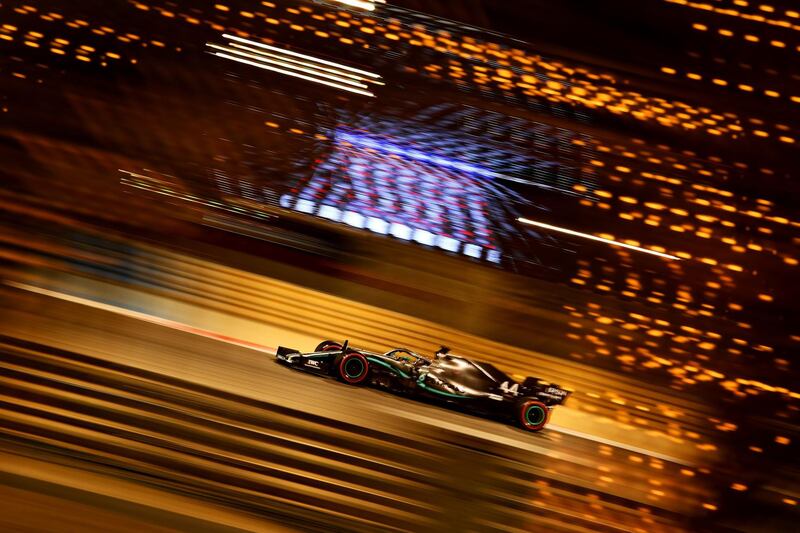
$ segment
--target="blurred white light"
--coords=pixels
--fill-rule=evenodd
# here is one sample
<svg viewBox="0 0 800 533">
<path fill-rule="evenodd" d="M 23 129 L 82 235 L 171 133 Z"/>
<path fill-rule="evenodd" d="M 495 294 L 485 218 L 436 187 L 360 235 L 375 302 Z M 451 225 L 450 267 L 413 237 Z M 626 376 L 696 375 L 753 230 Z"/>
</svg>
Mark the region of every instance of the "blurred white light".
<svg viewBox="0 0 800 533">
<path fill-rule="evenodd" d="M 438 240 L 438 247 L 443 249 L 447 251 L 457 252 L 460 245 L 460 241 L 451 237 L 439 236 L 437 240 Z"/>
<path fill-rule="evenodd" d="M 390 229 L 391 234 L 396 237 L 400 239 L 407 240 L 411 240 L 412 231 L 409 227 L 402 224 L 392 223 Z"/>
<path fill-rule="evenodd" d="M 225 38 L 234 41 L 246 43 L 250 45 L 284 54 L 302 58 L 315 62 L 335 67 L 376 79 L 380 79 L 380 75 L 345 65 L 325 60 L 308 55 L 276 47 L 229 34 L 222 34 Z"/>
<path fill-rule="evenodd" d="M 476 258 L 480 258 L 481 252 L 481 247 L 470 243 L 465 245 L 463 250 L 463 254 L 472 257 Z"/>
<path fill-rule="evenodd" d="M 347 224 L 358 228 L 363 229 L 365 220 L 363 216 L 357 212 L 351 211 L 346 211 L 343 217 L 342 221 Z"/>
<path fill-rule="evenodd" d="M 268 57 L 295 64 L 313 68 L 317 70 L 331 73 L 361 81 L 367 81 L 381 85 L 385 85 L 383 83 L 373 79 L 365 79 L 364 76 L 339 69 L 331 67 L 326 67 L 307 61 L 285 57 L 280 54 L 257 49 L 252 47 L 237 43 L 230 43 L 230 46 L 239 49 L 250 51 L 264 57 Z M 208 46 L 215 46 L 210 44 Z"/>
<path fill-rule="evenodd" d="M 338 82 L 366 89 L 368 86 L 352 79 L 344 78 L 321 72 L 316 68 L 306 68 L 288 63 L 280 58 L 281 60 L 275 59 L 259 53 L 252 54 L 227 47 L 208 43 L 209 47 L 239 56 L 245 57 L 266 63 L 279 66 L 284 68 L 306 73 L 313 76 L 317 76 Z"/>
<path fill-rule="evenodd" d="M 374 3 L 366 0 L 333 0 L 339 3 L 363 9 L 370 11 L 374 11 L 375 7 Z"/>
<path fill-rule="evenodd" d="M 326 85 L 366 96 L 374 97 L 374 95 L 370 92 L 340 84 L 326 81 L 283 69 L 274 67 L 221 52 L 214 52 L 215 55 L 253 66 L 291 76 Z"/>
<path fill-rule="evenodd" d="M 321 205 L 318 215 L 321 217 L 338 222 L 341 217 L 341 211 L 337 208 L 333 206 L 327 205 Z"/>
<path fill-rule="evenodd" d="M 604 238 L 548 224 L 520 217 L 516 220 L 523 223 L 559 232 L 600 242 L 633 250 L 674 260 L 681 260 L 676 256 L 636 246 L 628 244 L 618 241 Z"/>
<path fill-rule="evenodd" d="M 375 217 L 369 217 L 367 220 L 367 228 L 376 233 L 386 235 L 388 232 L 389 223 L 379 218 Z"/>
<path fill-rule="evenodd" d="M 414 232 L 414 240 L 419 243 L 426 245 L 433 246 L 434 244 L 435 235 L 429 231 L 420 229 L 416 229 Z"/>
<path fill-rule="evenodd" d="M 281 206 L 282 207 L 286 208 L 290 208 L 293 198 L 290 194 L 285 194 L 280 197 L 280 198 L 279 202 Z"/>
<path fill-rule="evenodd" d="M 312 213 L 315 208 L 315 203 L 306 199 L 299 199 L 296 205 L 295 209 L 301 212 L 308 213 Z"/>
</svg>

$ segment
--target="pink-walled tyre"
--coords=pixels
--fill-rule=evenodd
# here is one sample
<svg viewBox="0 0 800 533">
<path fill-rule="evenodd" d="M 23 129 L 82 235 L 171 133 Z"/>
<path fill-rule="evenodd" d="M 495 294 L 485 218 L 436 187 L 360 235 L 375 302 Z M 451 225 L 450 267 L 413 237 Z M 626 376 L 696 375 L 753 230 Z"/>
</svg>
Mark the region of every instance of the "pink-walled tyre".
<svg viewBox="0 0 800 533">
<path fill-rule="evenodd" d="M 357 352 L 349 352 L 340 359 L 337 369 L 339 378 L 346 383 L 353 385 L 361 384 L 365 382 L 369 373 L 369 364 L 365 356 Z"/>
<path fill-rule="evenodd" d="M 528 431 L 540 431 L 546 424 L 549 417 L 549 409 L 543 402 L 531 399 L 523 401 L 519 404 L 517 412 L 517 421 L 522 428 Z"/>
<path fill-rule="evenodd" d="M 342 346 L 340 343 L 331 340 L 327 340 L 322 342 L 316 347 L 315 352 L 332 351 L 341 350 Z"/>
</svg>

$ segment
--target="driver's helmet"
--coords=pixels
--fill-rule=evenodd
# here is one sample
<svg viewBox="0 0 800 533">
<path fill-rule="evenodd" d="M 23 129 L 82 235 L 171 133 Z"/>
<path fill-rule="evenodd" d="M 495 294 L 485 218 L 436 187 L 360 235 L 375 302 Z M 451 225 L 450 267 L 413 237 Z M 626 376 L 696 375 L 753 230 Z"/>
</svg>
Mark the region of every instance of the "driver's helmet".
<svg viewBox="0 0 800 533">
<path fill-rule="evenodd" d="M 402 359 L 411 362 L 415 361 L 416 359 L 410 352 L 404 349 L 399 349 L 395 352 L 395 356 L 399 359 Z"/>
</svg>

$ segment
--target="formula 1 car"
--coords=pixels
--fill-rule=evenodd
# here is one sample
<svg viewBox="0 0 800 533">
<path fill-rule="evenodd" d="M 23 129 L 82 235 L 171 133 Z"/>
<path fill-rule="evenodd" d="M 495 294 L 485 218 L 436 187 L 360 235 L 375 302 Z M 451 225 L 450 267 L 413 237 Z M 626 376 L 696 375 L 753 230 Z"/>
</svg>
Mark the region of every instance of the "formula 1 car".
<svg viewBox="0 0 800 533">
<path fill-rule="evenodd" d="M 372 385 L 414 398 L 432 400 L 473 414 L 510 421 L 528 431 L 540 431 L 547 423 L 552 409 L 566 400 L 570 393 L 557 385 L 546 383 L 534 377 L 528 377 L 521 382 L 517 382 L 491 364 L 450 354 L 447 347 L 441 347 L 433 358 L 427 358 L 405 348 L 396 348 L 382 354 L 350 347 L 347 340 L 343 343 L 327 340 L 319 344 L 313 352 L 305 353 L 287 347 L 278 347 L 276 357 L 278 362 L 305 371 L 338 378 L 342 382 L 352 385 Z"/>
</svg>

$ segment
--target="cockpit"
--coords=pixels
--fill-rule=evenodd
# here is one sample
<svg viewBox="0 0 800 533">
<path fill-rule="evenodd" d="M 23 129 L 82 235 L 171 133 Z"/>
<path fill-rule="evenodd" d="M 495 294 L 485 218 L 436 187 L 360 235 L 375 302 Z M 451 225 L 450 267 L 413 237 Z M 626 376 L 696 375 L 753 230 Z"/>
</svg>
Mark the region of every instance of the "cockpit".
<svg viewBox="0 0 800 533">
<path fill-rule="evenodd" d="M 396 348 L 385 353 L 384 356 L 402 362 L 415 366 L 421 366 L 429 363 L 430 360 L 406 348 Z"/>
</svg>

